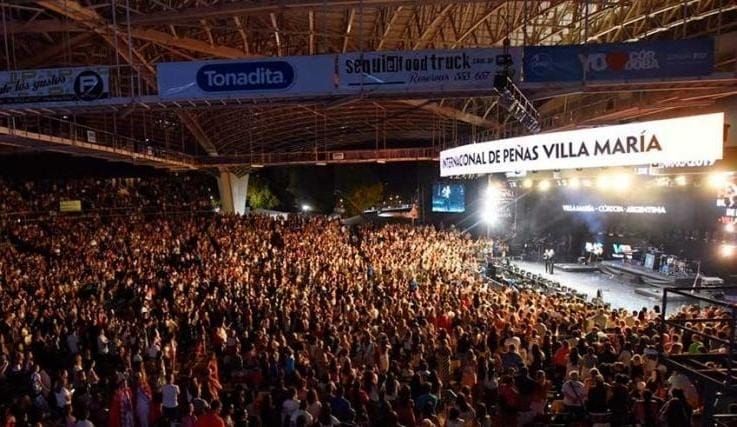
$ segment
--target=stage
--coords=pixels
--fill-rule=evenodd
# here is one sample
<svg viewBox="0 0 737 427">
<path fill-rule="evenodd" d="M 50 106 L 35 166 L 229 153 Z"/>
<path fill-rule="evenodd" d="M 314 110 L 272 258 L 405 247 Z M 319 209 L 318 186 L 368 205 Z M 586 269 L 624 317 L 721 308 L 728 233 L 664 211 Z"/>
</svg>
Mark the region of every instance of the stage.
<svg viewBox="0 0 737 427">
<path fill-rule="evenodd" d="M 600 270 L 607 274 L 615 276 L 621 276 L 623 281 L 632 281 L 658 287 L 683 287 L 692 285 L 695 278 L 695 274 L 665 275 L 642 266 L 622 263 L 621 261 L 602 261 L 599 265 Z"/>
<path fill-rule="evenodd" d="M 545 263 L 521 261 L 514 261 L 513 264 L 531 273 L 540 275 L 550 280 L 556 281 L 563 285 L 586 295 L 591 299 L 595 298 L 598 290 L 602 291 L 604 303 L 608 303 L 614 308 L 623 308 L 629 310 L 639 310 L 643 307 L 651 308 L 655 305 L 662 306 L 662 290 L 657 287 L 645 284 L 634 284 L 619 276 L 600 271 L 594 266 L 584 269 L 568 269 L 569 271 L 559 269 L 557 264 L 553 275 L 545 273 Z M 675 309 L 678 304 L 670 304 L 669 309 Z"/>
</svg>

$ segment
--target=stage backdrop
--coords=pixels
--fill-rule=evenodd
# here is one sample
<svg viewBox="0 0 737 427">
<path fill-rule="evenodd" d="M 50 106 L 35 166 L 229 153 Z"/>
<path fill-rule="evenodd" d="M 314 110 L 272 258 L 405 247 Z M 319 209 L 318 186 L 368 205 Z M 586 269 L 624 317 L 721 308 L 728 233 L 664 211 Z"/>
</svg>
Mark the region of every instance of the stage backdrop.
<svg viewBox="0 0 737 427">
<path fill-rule="evenodd" d="M 683 255 L 689 258 L 718 261 L 715 251 L 725 236 L 719 219 L 723 212 L 715 203 L 715 190 L 704 187 L 657 187 L 634 184 L 627 191 L 617 192 L 591 188 L 572 189 L 565 187 L 556 187 L 545 193 L 535 191 L 520 199 L 518 223 L 520 227 L 520 236 L 527 238 L 548 238 L 555 241 L 569 241 L 572 258 L 582 254 L 585 242 L 602 243 L 607 254 L 611 253 L 614 244 L 640 245 L 648 243 L 658 246 L 663 245 L 666 252 Z"/>
</svg>

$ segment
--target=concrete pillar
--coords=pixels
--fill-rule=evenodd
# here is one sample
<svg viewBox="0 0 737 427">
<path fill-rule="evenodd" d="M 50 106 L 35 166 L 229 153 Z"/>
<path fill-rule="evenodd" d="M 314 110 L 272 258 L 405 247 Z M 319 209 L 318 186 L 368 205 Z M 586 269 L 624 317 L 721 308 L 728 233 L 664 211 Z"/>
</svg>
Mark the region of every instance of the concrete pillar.
<svg viewBox="0 0 737 427">
<path fill-rule="evenodd" d="M 235 213 L 241 215 L 246 212 L 246 202 L 249 178 L 249 174 L 239 177 L 231 172 L 225 171 L 221 171 L 218 180 L 218 185 L 223 213 Z"/>
</svg>

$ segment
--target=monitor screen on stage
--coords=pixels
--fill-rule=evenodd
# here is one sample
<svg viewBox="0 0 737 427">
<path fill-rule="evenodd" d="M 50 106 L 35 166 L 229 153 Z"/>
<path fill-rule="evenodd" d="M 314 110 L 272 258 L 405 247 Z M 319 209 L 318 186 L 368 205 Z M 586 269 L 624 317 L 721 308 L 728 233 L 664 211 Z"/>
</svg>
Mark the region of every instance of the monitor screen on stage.
<svg viewBox="0 0 737 427">
<path fill-rule="evenodd" d="M 446 213 L 460 213 L 465 212 L 465 189 L 463 184 L 437 183 L 433 184 L 432 209 L 433 212 Z"/>
</svg>

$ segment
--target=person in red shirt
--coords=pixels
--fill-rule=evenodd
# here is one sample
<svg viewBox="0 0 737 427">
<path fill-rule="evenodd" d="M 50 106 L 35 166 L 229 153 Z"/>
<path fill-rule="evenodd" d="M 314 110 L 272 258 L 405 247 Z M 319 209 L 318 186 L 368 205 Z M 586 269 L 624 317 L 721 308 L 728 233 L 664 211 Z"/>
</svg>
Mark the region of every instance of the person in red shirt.
<svg viewBox="0 0 737 427">
<path fill-rule="evenodd" d="M 570 353 L 570 349 L 569 345 L 567 341 L 563 341 L 561 346 L 555 353 L 553 357 L 553 364 L 555 368 L 556 376 L 559 378 L 564 378 L 566 374 L 567 363 Z"/>
<path fill-rule="evenodd" d="M 194 427 L 225 427 L 225 423 L 223 419 L 219 414 L 221 409 L 221 404 L 219 400 L 214 400 L 211 404 L 210 411 L 203 415 L 197 418 Z"/>
</svg>

